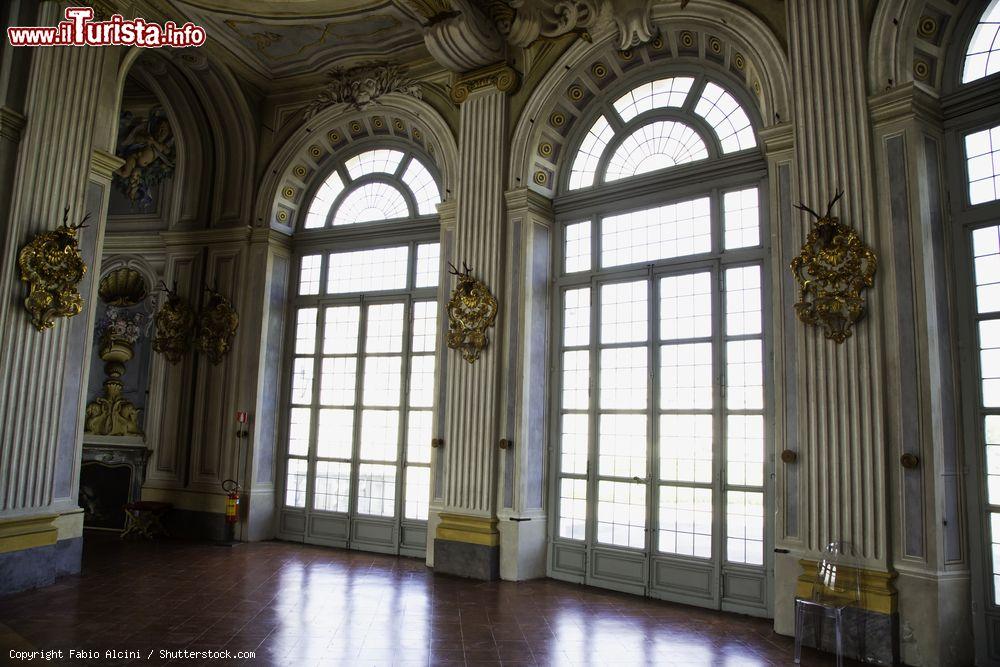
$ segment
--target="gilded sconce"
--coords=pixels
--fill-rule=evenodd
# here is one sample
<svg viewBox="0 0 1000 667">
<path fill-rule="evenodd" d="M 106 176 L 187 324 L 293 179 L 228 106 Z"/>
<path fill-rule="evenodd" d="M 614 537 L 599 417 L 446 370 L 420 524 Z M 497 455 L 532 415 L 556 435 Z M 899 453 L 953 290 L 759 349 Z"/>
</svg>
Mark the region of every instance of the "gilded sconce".
<svg viewBox="0 0 1000 667">
<path fill-rule="evenodd" d="M 239 318 L 230 301 L 216 290 L 206 287 L 209 297 L 199 316 L 195 340 L 196 348 L 207 355 L 213 365 L 220 363 L 229 350 L 239 324 Z"/>
<path fill-rule="evenodd" d="M 458 283 L 447 305 L 449 320 L 448 347 L 460 351 L 466 362 L 473 363 L 480 358 L 481 351 L 490 343 L 486 333 L 486 328 L 494 326 L 499 304 L 485 284 L 471 275 L 471 269 L 463 262 L 464 273 L 460 271 L 452 264 L 450 274 L 457 276 Z"/>
<path fill-rule="evenodd" d="M 160 290 L 166 293 L 166 298 L 154 317 L 154 321 L 156 333 L 152 342 L 152 349 L 166 358 L 169 363 L 174 364 L 180 361 L 190 348 L 195 322 L 194 312 L 190 306 L 176 291 L 176 282 L 173 289 L 168 288 L 162 282 Z"/>
<path fill-rule="evenodd" d="M 864 243 L 853 229 L 831 216 L 832 208 L 842 195 L 842 190 L 829 204 L 826 214 L 821 216 L 803 204 L 796 206 L 801 210 L 806 211 L 816 218 L 816 223 L 809 233 L 799 255 L 792 260 L 790 267 L 799 288 L 799 301 L 794 305 L 799 319 L 805 323 L 822 327 L 826 338 L 841 344 L 852 335 L 851 327 L 864 316 L 866 308 L 862 290 L 873 287 L 878 260 L 874 251 Z"/>
<path fill-rule="evenodd" d="M 33 238 L 19 253 L 18 262 L 21 280 L 29 284 L 29 294 L 23 303 L 31 316 L 31 323 L 41 332 L 54 326 L 54 317 L 71 317 L 80 313 L 83 308 L 83 301 L 77 287 L 87 270 L 77 240 L 77 231 L 85 226 L 89 213 L 76 225 L 67 225 L 69 207 L 65 207 L 63 224 L 54 230 L 42 233 Z"/>
</svg>

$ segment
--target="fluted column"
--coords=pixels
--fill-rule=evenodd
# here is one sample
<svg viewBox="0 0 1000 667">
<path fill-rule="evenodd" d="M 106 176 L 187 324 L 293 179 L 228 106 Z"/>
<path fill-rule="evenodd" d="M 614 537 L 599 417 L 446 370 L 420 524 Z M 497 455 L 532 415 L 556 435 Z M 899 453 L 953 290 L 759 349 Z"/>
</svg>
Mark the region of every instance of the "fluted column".
<svg viewBox="0 0 1000 667">
<path fill-rule="evenodd" d="M 58 573 L 79 570 L 81 520 L 76 495 L 79 470 L 80 394 L 89 353 L 89 329 L 93 316 L 93 290 L 106 207 L 106 186 L 115 157 L 92 153 L 93 132 L 98 109 L 105 58 L 114 56 L 108 50 L 88 48 L 34 48 L 24 108 L 25 123 L 18 149 L 0 267 L 0 292 L 8 297 L 0 313 L 0 487 L 1 558 L 5 560 L 0 591 L 45 584 Z M 59 319 L 51 330 L 39 332 L 32 326 L 22 303 L 27 290 L 19 279 L 18 252 L 34 235 L 57 228 L 68 205 L 72 223 L 91 212 L 89 226 L 77 232 L 81 250 L 89 269 L 78 288 L 84 298 L 84 311 L 71 320 Z M 42 23 L 55 21 L 56 3 L 46 3 L 39 19 Z"/>
<path fill-rule="evenodd" d="M 437 570 L 467 576 L 489 579 L 499 576 L 499 539 L 496 524 L 496 494 L 499 404 L 499 374 L 502 362 L 501 327 L 505 317 L 501 307 L 496 326 L 486 331 L 491 342 L 476 363 L 468 363 L 449 350 L 444 407 L 447 420 L 442 454 L 444 458 L 440 520 L 435 532 L 434 561 Z M 508 90 L 513 86 L 513 71 L 503 66 L 460 78 L 453 88 L 453 99 L 461 104 L 459 149 L 460 153 L 454 256 L 456 264 L 466 263 L 502 304 L 504 273 L 504 188 L 507 153 Z M 450 280 L 446 287 L 449 294 L 454 286 Z"/>
<path fill-rule="evenodd" d="M 799 504 L 800 531 L 796 538 L 776 543 L 791 550 L 790 556 L 776 560 L 776 578 L 792 576 L 791 558 L 803 559 L 797 592 L 807 595 L 812 584 L 811 565 L 830 541 L 849 541 L 859 562 L 865 567 L 865 609 L 856 620 L 864 622 L 863 640 L 846 647 L 850 655 L 890 663 L 896 650 L 896 597 L 891 582 L 886 484 L 885 347 L 885 270 L 880 266 L 874 289 L 866 291 L 867 317 L 853 328 L 853 336 L 840 346 L 824 338 L 820 330 L 796 322 L 795 341 L 797 368 L 794 387 L 785 387 L 796 395 L 797 419 L 798 473 L 804 493 Z M 792 198 L 822 212 L 839 188 L 846 192 L 833 211 L 882 257 L 886 254 L 877 219 L 872 142 L 869 129 L 865 80 L 865 16 L 860 2 L 837 0 L 790 0 L 787 9 L 796 134 L 795 145 L 797 190 Z M 793 215 L 800 243 L 813 221 L 807 214 Z M 776 617 L 790 618 L 791 595 L 776 598 Z"/>
</svg>

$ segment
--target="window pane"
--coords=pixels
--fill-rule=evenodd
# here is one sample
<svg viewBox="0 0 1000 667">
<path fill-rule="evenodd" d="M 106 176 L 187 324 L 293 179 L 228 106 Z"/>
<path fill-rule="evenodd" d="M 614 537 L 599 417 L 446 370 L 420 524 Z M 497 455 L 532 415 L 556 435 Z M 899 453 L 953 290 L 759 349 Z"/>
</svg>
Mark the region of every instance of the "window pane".
<svg viewBox="0 0 1000 667">
<path fill-rule="evenodd" d="M 417 159 L 413 158 L 402 175 L 402 179 L 410 189 L 417 203 L 419 215 L 431 215 L 437 212 L 437 204 L 441 201 L 439 189 L 433 177 L 424 165 Z"/>
<path fill-rule="evenodd" d="M 343 182 L 337 173 L 333 171 L 316 192 L 308 210 L 304 225 L 306 229 L 319 228 L 325 226 L 327 217 L 334 202 L 344 188 Z"/>
<path fill-rule="evenodd" d="M 647 431 L 646 416 L 630 414 L 602 414 L 599 418 L 598 449 L 599 465 L 599 474 L 603 476 L 636 478 L 645 479 L 646 473 Z"/>
<path fill-rule="evenodd" d="M 439 285 L 440 263 L 440 243 L 425 243 L 417 246 L 416 288 L 431 287 L 435 287 Z"/>
<path fill-rule="evenodd" d="M 997 312 L 1000 308 L 1000 248 L 997 241 L 1000 230 L 1000 226 L 992 226 L 975 230 L 973 236 L 974 263 L 976 286 L 976 302 L 977 312 L 982 313 Z"/>
<path fill-rule="evenodd" d="M 655 121 L 639 128 L 625 138 L 608 161 L 605 180 L 609 182 L 708 158 L 707 147 L 699 134 L 691 127 L 682 123 L 673 121 Z"/>
<path fill-rule="evenodd" d="M 363 405 L 368 406 L 398 406 L 400 402 L 401 364 L 401 357 L 397 356 L 389 357 L 367 357 L 365 361 L 363 383 Z"/>
<path fill-rule="evenodd" d="M 360 458 L 364 460 L 385 461 L 397 461 L 397 451 L 399 420 L 399 412 L 394 410 L 363 410 L 362 415 L 360 452 Z"/>
<path fill-rule="evenodd" d="M 661 409 L 711 409 L 713 405 L 714 381 L 712 362 L 712 344 L 702 343 L 670 345 L 662 345 L 660 351 L 661 388 L 660 405 Z"/>
<path fill-rule="evenodd" d="M 312 255 L 302 257 L 300 266 L 299 295 L 314 295 L 319 293 L 322 259 L 322 255 Z"/>
<path fill-rule="evenodd" d="M 731 341 L 726 344 L 726 391 L 727 407 L 732 410 L 763 410 L 763 375 L 762 344 L 760 340 Z"/>
<path fill-rule="evenodd" d="M 299 357 L 294 360 L 292 384 L 292 390 L 291 401 L 295 404 L 311 404 L 312 400 L 313 374 L 314 362 L 312 358 L 304 357 Z"/>
<path fill-rule="evenodd" d="M 1000 599 L 1000 513 L 990 513 L 990 526 L 992 554 L 992 568 L 994 591 L 994 599 Z"/>
<path fill-rule="evenodd" d="M 601 222 L 601 263 L 603 267 L 610 267 L 709 252 L 711 248 L 710 198 L 704 197 L 673 204 L 607 217 Z"/>
<path fill-rule="evenodd" d="M 591 268 L 591 221 L 586 221 L 565 226 L 565 249 L 564 260 L 566 273 L 570 273 L 588 270 Z"/>
<path fill-rule="evenodd" d="M 676 77 L 648 82 L 640 85 L 619 98 L 613 104 L 623 121 L 627 122 L 644 112 L 657 108 L 682 107 L 688 95 L 694 79 L 690 77 Z"/>
<path fill-rule="evenodd" d="M 578 479 L 560 479 L 559 515 L 559 536 L 567 539 L 584 540 L 586 536 L 586 512 L 587 490 L 586 480 Z"/>
<path fill-rule="evenodd" d="M 764 532 L 763 509 L 763 492 L 728 491 L 727 496 L 726 531 L 727 561 L 757 565 L 763 565 L 763 536 Z"/>
<path fill-rule="evenodd" d="M 437 324 L 437 303 L 433 301 L 422 301 L 413 303 L 413 309 L 412 352 L 435 352 Z"/>
<path fill-rule="evenodd" d="M 404 304 L 400 303 L 382 304 L 368 306 L 367 313 L 365 352 L 372 353 L 400 352 L 402 348 L 404 317 Z"/>
<path fill-rule="evenodd" d="M 728 415 L 727 420 L 727 484 L 737 486 L 763 486 L 764 438 L 764 424 L 762 415 Z"/>
<path fill-rule="evenodd" d="M 305 507 L 308 463 L 305 459 L 288 458 L 287 465 L 285 505 L 291 507 Z"/>
<path fill-rule="evenodd" d="M 601 289 L 601 343 L 605 344 L 644 341 L 648 338 L 647 323 L 647 309 L 648 283 L 644 280 L 630 283 L 619 283 L 603 285 Z"/>
<path fill-rule="evenodd" d="M 709 414 L 665 414 L 660 416 L 660 479 L 666 481 L 679 481 L 703 483 L 711 483 L 713 474 L 712 468 L 713 456 L 713 417 Z"/>
<path fill-rule="evenodd" d="M 337 357 L 323 359 L 321 373 L 320 404 L 325 405 L 352 406 L 355 402 L 356 381 L 357 377 L 356 367 L 357 362 L 355 357 Z"/>
<path fill-rule="evenodd" d="M 316 465 L 316 474 L 314 500 L 314 508 L 318 510 L 346 513 L 349 507 L 350 479 L 350 463 L 340 462 L 318 461 Z"/>
<path fill-rule="evenodd" d="M 414 407 L 432 407 L 434 400 L 434 382 L 435 358 L 432 354 L 411 357 L 411 368 L 409 392 L 409 406 Z"/>
<path fill-rule="evenodd" d="M 358 496 L 357 510 L 359 514 L 393 517 L 395 512 L 395 483 L 396 465 L 361 464 L 359 467 Z"/>
<path fill-rule="evenodd" d="M 568 351 L 563 354 L 562 383 L 562 409 L 587 409 L 589 404 L 589 385 L 590 381 L 589 364 L 589 351 L 584 350 L 580 351 Z"/>
<path fill-rule="evenodd" d="M 593 185 L 596 169 L 601 156 L 608 143 L 614 135 L 614 131 L 608 123 L 604 116 L 600 116 L 593 124 L 584 138 L 574 160 L 568 189 L 573 190 Z"/>
<path fill-rule="evenodd" d="M 660 335 L 663 340 L 675 339 L 706 338 L 711 336 L 712 292 L 711 273 L 700 273 L 665 277 L 660 280 Z"/>
<path fill-rule="evenodd" d="M 296 331 L 295 354 L 315 354 L 317 308 L 304 308 L 298 310 L 296 320 Z"/>
<path fill-rule="evenodd" d="M 713 128 L 720 141 L 723 154 L 746 149 L 756 146 L 755 136 L 748 116 L 732 95 L 714 83 L 708 82 L 694 111 L 706 120 Z"/>
<path fill-rule="evenodd" d="M 345 166 L 351 178 L 356 179 L 364 175 L 375 173 L 381 173 L 394 174 L 403 158 L 403 152 L 387 149 L 376 149 L 364 152 L 347 160 Z"/>
<path fill-rule="evenodd" d="M 563 343 L 565 347 L 588 345 L 590 336 L 590 288 L 585 288 L 564 291 Z"/>
<path fill-rule="evenodd" d="M 324 354 L 353 354 L 357 352 L 357 346 L 360 312 L 359 306 L 327 307 L 325 314 L 326 321 L 325 325 L 323 349 Z"/>
<path fill-rule="evenodd" d="M 598 492 L 597 521 L 597 540 L 602 543 L 635 548 L 643 548 L 645 544 L 646 485 L 626 482 L 600 481 Z"/>
<path fill-rule="evenodd" d="M 349 459 L 352 454 L 354 411 L 349 409 L 320 409 L 319 414 L 319 426 L 317 436 L 317 456 L 323 458 L 330 458 Z"/>
<path fill-rule="evenodd" d="M 432 419 L 432 411 L 412 410 L 407 415 L 408 422 L 406 448 L 406 460 L 410 463 L 430 463 L 431 459 Z"/>
<path fill-rule="evenodd" d="M 430 500 L 430 469 L 426 467 L 407 466 L 405 473 L 405 518 L 416 520 L 427 520 Z"/>
<path fill-rule="evenodd" d="M 970 203 L 974 205 L 997 200 L 1000 196 L 1000 125 L 990 129 L 968 134 L 965 138 L 967 173 Z M 1000 62 L 1000 49 L 996 54 L 996 59 Z"/>
<path fill-rule="evenodd" d="M 1000 320 L 987 320 L 979 323 L 980 345 L 980 372 L 983 407 L 1000 407 Z"/>
<path fill-rule="evenodd" d="M 587 471 L 589 428 L 589 417 L 585 414 L 563 414 L 561 420 L 560 459 L 560 472 L 567 474 L 585 475 Z"/>
<path fill-rule="evenodd" d="M 289 454 L 293 456 L 304 456 L 308 455 L 310 433 L 311 417 L 311 411 L 307 408 L 292 408 L 290 412 L 289 443 Z"/>
<path fill-rule="evenodd" d="M 659 493 L 659 551 L 703 558 L 711 558 L 712 522 L 712 493 L 711 489 L 661 486 Z"/>
<path fill-rule="evenodd" d="M 356 292 L 369 292 L 394 289 L 404 289 L 407 284 L 408 261 L 409 249 L 405 246 L 334 253 L 330 254 L 330 267 L 327 291 L 332 294 L 338 294 Z"/>
<path fill-rule="evenodd" d="M 963 69 L 962 82 L 967 83 L 980 79 L 1000 71 L 1000 2 L 994 0 L 984 12 L 968 46 Z"/>
<path fill-rule="evenodd" d="M 759 216 L 758 189 L 754 187 L 738 191 L 725 193 L 723 200 L 725 236 L 725 248 L 730 249 L 754 246 L 760 245 L 760 229 Z"/>
<path fill-rule="evenodd" d="M 604 409 L 645 409 L 647 399 L 647 351 L 645 347 L 634 347 L 630 348 L 615 348 L 602 350 L 600 358 L 600 407 Z"/>
<path fill-rule="evenodd" d="M 728 336 L 761 334 L 761 291 L 760 266 L 748 266 L 737 268 L 727 269 L 725 273 L 726 333 Z"/>
<path fill-rule="evenodd" d="M 995 505 L 1000 505 L 1000 416 L 989 415 L 984 418 L 986 451 L 987 487 L 988 503 Z M 993 539 L 1000 539 L 1000 535 L 995 535 Z"/>
</svg>

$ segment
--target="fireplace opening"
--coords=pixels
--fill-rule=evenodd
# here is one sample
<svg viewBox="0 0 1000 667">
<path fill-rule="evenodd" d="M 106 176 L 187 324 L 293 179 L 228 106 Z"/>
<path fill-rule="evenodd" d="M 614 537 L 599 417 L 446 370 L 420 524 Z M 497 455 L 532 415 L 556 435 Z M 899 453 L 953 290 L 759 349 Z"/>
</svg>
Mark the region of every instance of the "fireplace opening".
<svg viewBox="0 0 1000 667">
<path fill-rule="evenodd" d="M 79 504 L 84 510 L 84 527 L 112 530 L 122 530 L 125 522 L 124 506 L 130 501 L 132 481 L 132 467 L 128 465 L 108 465 L 98 461 L 90 461 L 82 463 L 79 492 Z"/>
</svg>

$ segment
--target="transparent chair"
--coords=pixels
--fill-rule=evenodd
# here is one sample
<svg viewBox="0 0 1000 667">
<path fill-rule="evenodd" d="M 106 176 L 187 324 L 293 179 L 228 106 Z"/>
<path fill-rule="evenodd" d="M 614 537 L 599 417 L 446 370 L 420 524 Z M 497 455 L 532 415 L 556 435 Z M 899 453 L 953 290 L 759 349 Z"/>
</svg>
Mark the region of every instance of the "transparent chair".
<svg viewBox="0 0 1000 667">
<path fill-rule="evenodd" d="M 800 664 L 801 645 L 805 619 L 807 612 L 834 620 L 837 667 L 843 667 L 843 635 L 844 613 L 847 608 L 860 606 L 861 598 L 861 569 L 857 567 L 853 549 L 849 543 L 837 541 L 829 543 L 825 551 L 823 559 L 817 566 L 817 579 L 814 583 L 810 598 L 796 597 L 795 604 L 795 644 L 794 663 Z M 822 644 L 817 639 L 817 646 Z"/>
</svg>

